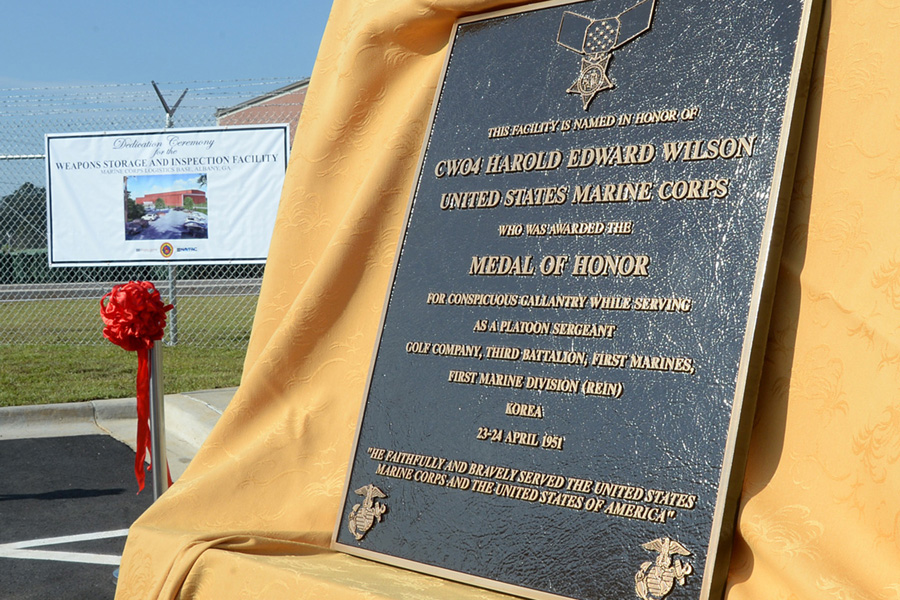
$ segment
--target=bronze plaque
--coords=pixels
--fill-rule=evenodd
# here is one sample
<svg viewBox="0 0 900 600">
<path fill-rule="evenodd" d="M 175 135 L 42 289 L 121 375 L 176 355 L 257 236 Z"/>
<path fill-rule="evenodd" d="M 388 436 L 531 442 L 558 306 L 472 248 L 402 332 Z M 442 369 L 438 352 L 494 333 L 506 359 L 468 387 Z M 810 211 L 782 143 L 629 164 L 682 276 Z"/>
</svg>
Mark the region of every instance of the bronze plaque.
<svg viewBox="0 0 900 600">
<path fill-rule="evenodd" d="M 363 406 L 333 546 L 344 552 L 531 598 L 623 599 L 710 598 L 722 593 L 758 370 L 766 333 L 771 290 L 764 285 L 779 251 L 779 197 L 789 195 L 792 151 L 802 110 L 801 72 L 812 46 L 813 5 L 808 1 L 609 0 L 545 3 L 460 20 L 454 31 L 409 209 Z"/>
</svg>

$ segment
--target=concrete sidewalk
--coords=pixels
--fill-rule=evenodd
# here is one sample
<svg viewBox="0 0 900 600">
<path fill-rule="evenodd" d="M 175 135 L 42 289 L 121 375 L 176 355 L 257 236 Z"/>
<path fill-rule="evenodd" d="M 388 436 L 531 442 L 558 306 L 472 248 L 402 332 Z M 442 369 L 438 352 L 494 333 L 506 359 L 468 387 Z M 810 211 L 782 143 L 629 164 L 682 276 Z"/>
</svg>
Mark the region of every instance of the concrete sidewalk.
<svg viewBox="0 0 900 600">
<path fill-rule="evenodd" d="M 136 398 L 125 398 L 62 404 L 0 408 L 0 440 L 106 434 L 136 449 Z M 194 456 L 231 400 L 237 387 L 164 395 L 164 408 L 166 427 L 166 448 L 172 478 L 177 479 Z"/>
</svg>

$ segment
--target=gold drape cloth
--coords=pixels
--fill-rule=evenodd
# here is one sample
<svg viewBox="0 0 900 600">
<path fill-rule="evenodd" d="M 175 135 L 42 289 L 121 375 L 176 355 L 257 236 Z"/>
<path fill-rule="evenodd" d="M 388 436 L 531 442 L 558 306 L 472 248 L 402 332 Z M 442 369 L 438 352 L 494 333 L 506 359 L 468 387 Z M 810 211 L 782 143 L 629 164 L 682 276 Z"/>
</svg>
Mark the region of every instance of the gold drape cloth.
<svg viewBox="0 0 900 600">
<path fill-rule="evenodd" d="M 498 598 L 502 595 L 334 553 L 326 549 L 335 522 L 368 368 L 416 166 L 453 21 L 460 16 L 525 3 L 482 0 L 335 0 L 295 139 L 241 385 L 227 411 L 181 479 L 132 526 L 121 568 L 116 599 L 423 599 Z M 791 206 L 729 580 L 729 600 L 900 599 L 900 223 L 900 3 L 896 0 L 836 0 L 825 5 Z"/>
</svg>

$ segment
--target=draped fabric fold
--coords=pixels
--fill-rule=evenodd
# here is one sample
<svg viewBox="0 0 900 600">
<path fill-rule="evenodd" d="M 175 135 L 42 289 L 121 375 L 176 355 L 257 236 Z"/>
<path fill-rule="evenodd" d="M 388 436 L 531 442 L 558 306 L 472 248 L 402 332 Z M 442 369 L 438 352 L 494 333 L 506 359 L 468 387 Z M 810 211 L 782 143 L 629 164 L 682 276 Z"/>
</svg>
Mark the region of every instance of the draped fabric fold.
<svg viewBox="0 0 900 600">
<path fill-rule="evenodd" d="M 452 24 L 457 17 L 525 3 L 478 0 L 335 0 L 295 139 L 240 388 L 224 415 L 181 479 L 133 525 L 126 547 L 116 597 L 120 600 L 160 598 L 500 598 L 498 594 L 333 553 L 326 549 L 337 514 L 355 427 L 401 228 Z M 900 10 L 896 3 L 836 0 L 825 5 L 745 483 L 728 591 L 729 599 L 900 598 L 895 569 L 900 562 L 900 508 L 894 500 L 900 491 L 900 262 L 895 231 L 900 218 L 898 198 L 900 62 L 895 59 Z"/>
</svg>

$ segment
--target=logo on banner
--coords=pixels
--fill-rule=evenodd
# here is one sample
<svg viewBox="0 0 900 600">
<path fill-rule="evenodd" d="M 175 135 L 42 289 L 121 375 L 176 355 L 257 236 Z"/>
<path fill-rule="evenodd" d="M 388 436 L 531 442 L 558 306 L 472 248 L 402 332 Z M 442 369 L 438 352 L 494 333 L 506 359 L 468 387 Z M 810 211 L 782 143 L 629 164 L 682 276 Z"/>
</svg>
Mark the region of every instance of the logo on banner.
<svg viewBox="0 0 900 600">
<path fill-rule="evenodd" d="M 650 29 L 655 7 L 655 0 L 643 0 L 616 16 L 596 19 L 568 11 L 563 13 L 557 37 L 557 44 L 582 55 L 580 75 L 566 91 L 572 94 L 580 94 L 583 103 L 583 107 L 586 111 L 597 93 L 616 87 L 607 72 L 613 51 L 630 42 Z"/>
<path fill-rule="evenodd" d="M 165 258 L 170 258 L 174 254 L 175 250 L 174 246 L 168 242 L 164 242 L 160 247 L 160 254 Z"/>
</svg>

